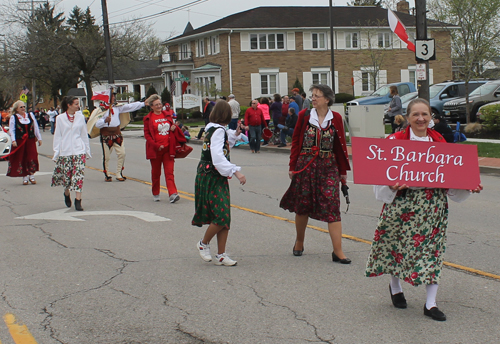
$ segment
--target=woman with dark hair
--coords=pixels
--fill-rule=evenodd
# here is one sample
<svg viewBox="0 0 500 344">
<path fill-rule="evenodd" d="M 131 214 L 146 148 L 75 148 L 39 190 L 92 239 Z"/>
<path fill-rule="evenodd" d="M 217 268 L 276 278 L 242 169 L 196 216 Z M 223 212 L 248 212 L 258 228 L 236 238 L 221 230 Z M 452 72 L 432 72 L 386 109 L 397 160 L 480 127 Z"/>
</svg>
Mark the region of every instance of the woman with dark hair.
<svg viewBox="0 0 500 344">
<path fill-rule="evenodd" d="M 34 173 L 39 170 L 38 154 L 36 146 L 36 141 L 40 147 L 42 143 L 42 138 L 40 133 L 38 124 L 33 114 L 26 113 L 26 104 L 19 100 L 14 103 L 12 108 L 11 115 L 9 122 L 9 130 L 12 142 L 12 151 L 9 155 L 9 159 L 8 170 L 6 175 L 12 177 L 23 177 L 23 185 L 36 184 Z"/>
<path fill-rule="evenodd" d="M 413 187 L 397 184 L 388 186 L 378 185 L 374 187 L 376 199 L 384 203 L 380 216 L 366 267 L 366 277 L 373 277 L 385 274 L 392 275 L 389 286 L 392 303 L 397 308 L 407 308 L 407 303 L 399 280 L 403 280 L 414 286 L 425 285 L 427 296 L 423 314 L 435 320 L 442 321 L 447 320 L 445 314 L 437 308 L 436 297 L 444 260 L 443 256 L 446 248 L 446 235 L 448 223 L 448 198 L 458 202 L 464 201 L 471 192 L 466 190 Z M 428 102 L 420 97 L 411 101 L 407 108 L 408 127 L 388 137 L 388 139 L 430 142 L 445 142 L 444 138 L 436 131 L 429 129 L 432 111 Z M 473 192 L 480 192 L 483 188 L 480 183 Z"/>
<path fill-rule="evenodd" d="M 390 93 L 391 101 L 389 105 L 388 112 L 389 117 L 392 129 L 393 134 L 396 130 L 397 126 L 394 122 L 396 116 L 402 114 L 402 105 L 401 100 L 399 96 L 397 87 L 393 85 L 394 86 L 390 86 Z"/>
<path fill-rule="evenodd" d="M 246 177 L 240 172 L 241 168 L 231 163 L 229 157 L 230 147 L 235 141 L 235 136 L 240 135 L 240 127 L 226 132 L 225 127 L 231 120 L 231 106 L 225 102 L 217 102 L 210 115 L 210 122 L 206 127 L 206 133 L 198 166 L 195 184 L 195 213 L 191 224 L 200 227 L 205 224 L 210 224 L 203 237 L 196 245 L 201 258 L 207 262 L 212 260 L 209 243 L 217 235 L 218 255 L 217 253 L 215 265 L 234 266 L 237 262 L 226 255 L 226 245 L 230 227 L 231 217 L 230 194 L 229 190 L 228 179 L 234 176 L 239 180 L 240 184 L 245 185 Z"/>
<path fill-rule="evenodd" d="M 270 109 L 271 117 L 272 117 L 275 130 L 277 130 L 277 125 L 282 115 L 282 99 L 280 95 L 278 94 L 274 94 L 274 102 L 271 104 Z"/>
<path fill-rule="evenodd" d="M 65 203 L 67 207 L 71 207 L 71 202 L 70 191 L 75 191 L 75 208 L 78 212 L 84 210 L 81 205 L 81 201 L 85 167 L 87 158 L 91 158 L 91 154 L 86 122 L 84 115 L 80 111 L 79 102 L 78 98 L 71 96 L 65 96 L 61 103 L 61 109 L 62 113 L 56 117 L 56 124 L 53 142 L 53 159 L 56 163 L 52 178 L 52 182 L 51 186 L 63 186 Z"/>
<path fill-rule="evenodd" d="M 280 203 L 280 207 L 291 212 L 295 212 L 296 234 L 296 239 L 293 249 L 294 256 L 301 256 L 304 250 L 304 237 L 309 218 L 311 218 L 328 223 L 328 229 L 333 246 L 332 261 L 350 265 L 351 260 L 346 257 L 342 249 L 342 228 L 340 212 L 339 183 L 346 183 L 347 177 L 347 170 L 350 170 L 342 118 L 339 113 L 333 112 L 328 108 L 334 103 L 334 95 L 332 89 L 326 85 L 311 85 L 313 110 L 301 110 L 293 133 L 289 167 L 289 176 L 292 181 Z"/>
<path fill-rule="evenodd" d="M 264 120 L 266 124 L 262 123 L 261 125 L 261 129 L 268 127 L 270 120 L 270 113 L 269 98 L 265 97 L 261 97 L 261 98 L 258 105 L 257 104 L 257 108 L 261 110 L 263 114 Z M 268 141 L 264 139 L 264 141 L 263 146 L 267 145 Z"/>
</svg>

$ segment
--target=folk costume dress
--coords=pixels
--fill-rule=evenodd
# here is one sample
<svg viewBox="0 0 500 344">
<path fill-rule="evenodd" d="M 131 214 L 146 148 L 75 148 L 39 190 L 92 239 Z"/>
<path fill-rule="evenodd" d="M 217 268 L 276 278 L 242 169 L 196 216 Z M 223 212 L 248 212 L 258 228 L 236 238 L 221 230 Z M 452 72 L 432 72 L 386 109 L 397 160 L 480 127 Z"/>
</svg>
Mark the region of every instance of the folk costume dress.
<svg viewBox="0 0 500 344">
<path fill-rule="evenodd" d="M 91 157 L 90 147 L 85 116 L 79 111 L 72 116 L 66 113 L 57 116 L 53 142 L 53 159 L 56 163 L 52 177 L 51 187 L 61 186 L 71 191 L 82 192 L 86 159 Z"/>
<path fill-rule="evenodd" d="M 461 202 L 469 196 L 470 192 L 466 190 L 412 187 L 401 191 L 393 191 L 387 186 L 375 186 L 374 191 L 377 199 L 384 202 L 383 208 L 379 218 L 365 272 L 367 277 L 372 277 L 384 274 L 389 274 L 415 286 L 433 284 L 439 284 L 446 247 L 446 235 L 448 223 L 448 197 L 457 202 Z M 415 136 L 409 127 L 403 131 L 390 135 L 387 139 L 401 139 L 423 141 L 446 142 L 442 136 L 434 130 L 427 129 L 428 136 L 424 138 Z"/>
<path fill-rule="evenodd" d="M 346 175 L 350 169 L 341 115 L 329 110 L 321 126 L 319 123 L 316 109 L 300 111 L 296 126 L 292 138 L 292 144 L 289 167 L 290 171 L 296 172 L 288 189 L 281 200 L 280 207 L 300 215 L 307 215 L 311 218 L 326 222 L 337 222 L 341 220 L 340 211 L 339 184 L 341 175 Z"/>
<path fill-rule="evenodd" d="M 12 142 L 16 141 L 17 145 L 8 156 L 9 161 L 7 174 L 5 175 L 12 177 L 24 177 L 33 174 L 39 170 L 38 154 L 36 144 L 37 141 L 43 141 L 40 133 L 38 124 L 33 114 L 26 113 L 26 118 L 25 118 L 18 114 L 12 115 L 9 121 L 10 134 Z"/>
<path fill-rule="evenodd" d="M 212 224 L 223 226 L 230 230 L 231 215 L 230 217 L 230 195 L 228 182 L 228 178 L 232 177 L 234 173 L 241 170 L 241 167 L 235 165 L 230 162 L 230 147 L 234 145 L 236 137 L 231 129 L 227 133 L 223 126 L 213 123 L 209 123 L 205 130 L 205 138 L 203 144 L 200 162 L 197 168 L 197 174 L 195 182 L 195 214 L 192 220 L 192 225 L 201 226 L 204 224 Z"/>
</svg>

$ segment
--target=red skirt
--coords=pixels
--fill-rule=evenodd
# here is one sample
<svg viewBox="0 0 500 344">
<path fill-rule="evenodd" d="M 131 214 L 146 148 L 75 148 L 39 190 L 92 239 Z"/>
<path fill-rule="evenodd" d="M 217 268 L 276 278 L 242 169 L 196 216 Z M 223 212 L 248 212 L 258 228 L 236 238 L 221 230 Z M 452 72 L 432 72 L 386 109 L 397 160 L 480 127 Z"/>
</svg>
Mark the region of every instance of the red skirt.
<svg viewBox="0 0 500 344">
<path fill-rule="evenodd" d="M 34 173 L 39 170 L 38 155 L 36 144 L 36 138 L 28 138 L 23 141 L 20 140 L 16 141 L 18 145 L 13 152 L 9 155 L 9 159 L 8 170 L 6 175 L 12 177 L 20 177 L 27 176 Z"/>
</svg>

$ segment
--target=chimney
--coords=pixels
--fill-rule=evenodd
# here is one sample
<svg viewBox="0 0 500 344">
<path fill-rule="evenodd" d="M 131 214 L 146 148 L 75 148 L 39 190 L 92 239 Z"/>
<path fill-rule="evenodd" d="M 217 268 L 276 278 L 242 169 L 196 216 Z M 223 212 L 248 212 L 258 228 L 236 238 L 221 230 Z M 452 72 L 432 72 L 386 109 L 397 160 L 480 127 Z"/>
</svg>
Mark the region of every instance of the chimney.
<svg viewBox="0 0 500 344">
<path fill-rule="evenodd" d="M 409 5 L 408 1 L 404 0 L 397 2 L 397 12 L 401 12 L 404 13 L 409 14 Z"/>
</svg>

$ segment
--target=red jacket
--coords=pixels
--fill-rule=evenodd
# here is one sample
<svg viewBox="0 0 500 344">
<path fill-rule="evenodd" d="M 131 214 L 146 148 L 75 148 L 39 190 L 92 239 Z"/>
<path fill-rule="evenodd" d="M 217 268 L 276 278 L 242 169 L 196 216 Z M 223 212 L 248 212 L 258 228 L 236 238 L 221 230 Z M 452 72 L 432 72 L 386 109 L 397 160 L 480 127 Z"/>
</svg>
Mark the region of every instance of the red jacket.
<svg viewBox="0 0 500 344">
<path fill-rule="evenodd" d="M 144 136 L 146 140 L 146 159 L 156 159 L 157 155 L 156 154 L 159 150 L 161 144 L 157 143 L 154 138 L 154 130 L 156 130 L 154 124 L 151 120 L 152 111 L 148 115 L 143 118 L 144 128 Z M 174 131 L 169 133 L 169 145 L 168 147 L 170 156 L 173 158 L 175 157 L 176 148 L 179 144 L 188 142 L 180 129 L 176 127 Z M 175 125 L 171 114 L 166 111 L 162 111 L 162 113 L 165 117 L 170 125 Z"/>
<path fill-rule="evenodd" d="M 343 121 L 341 115 L 336 112 L 332 112 L 334 117 L 332 123 L 337 132 L 334 139 L 334 153 L 340 175 L 346 175 L 350 167 L 346 143 L 344 133 Z M 293 132 L 289 166 L 289 171 L 294 171 L 300 153 L 302 149 L 304 135 L 310 115 L 304 116 L 307 110 L 305 109 L 299 112 L 297 123 Z"/>
<path fill-rule="evenodd" d="M 244 122 L 245 126 L 260 126 L 261 124 L 265 124 L 267 128 L 267 121 L 266 123 L 262 112 L 259 108 L 255 109 L 251 107 L 246 110 L 245 115 Z"/>
<path fill-rule="evenodd" d="M 410 132 L 409 128 L 411 127 L 407 127 L 403 130 L 395 133 L 387 137 L 389 139 L 404 139 L 409 140 L 410 138 Z M 441 134 L 436 131 L 432 129 L 427 128 L 427 135 L 431 137 L 433 141 L 438 142 L 446 142 L 446 141 Z"/>
</svg>

